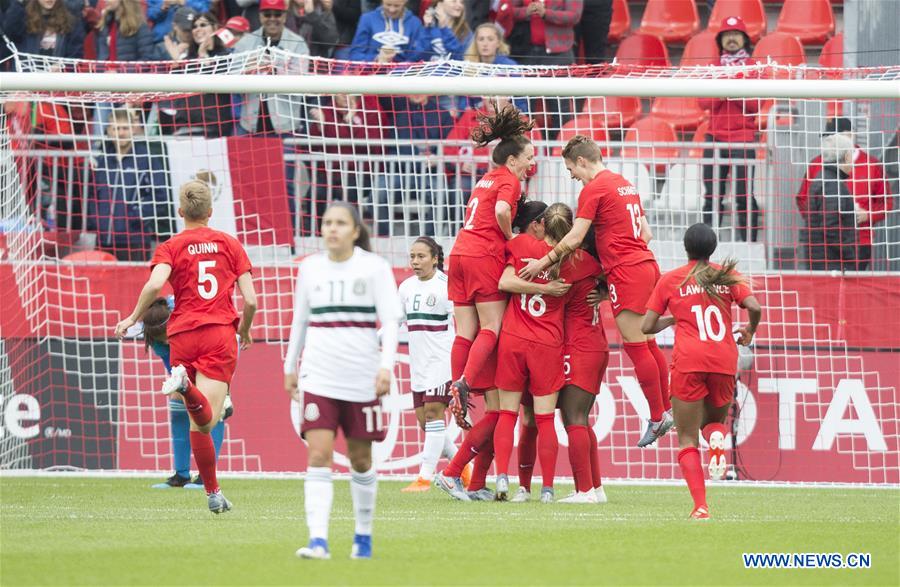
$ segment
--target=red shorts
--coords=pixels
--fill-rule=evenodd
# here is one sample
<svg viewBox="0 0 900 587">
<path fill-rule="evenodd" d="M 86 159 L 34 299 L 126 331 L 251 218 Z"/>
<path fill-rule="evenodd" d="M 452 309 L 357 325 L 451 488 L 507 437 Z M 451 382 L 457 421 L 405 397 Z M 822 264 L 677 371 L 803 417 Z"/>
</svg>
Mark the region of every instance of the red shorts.
<svg viewBox="0 0 900 587">
<path fill-rule="evenodd" d="M 657 261 L 649 260 L 633 265 L 620 265 L 611 270 L 607 275 L 610 302 L 614 317 L 626 309 L 641 315 L 646 313 L 647 304 L 657 282 L 661 278 Z"/>
<path fill-rule="evenodd" d="M 496 388 L 495 382 L 497 367 L 497 348 L 496 346 L 488 358 L 483 369 L 475 376 L 471 382 L 467 382 L 470 388 L 470 392 L 477 395 L 482 395 L 487 391 Z"/>
<path fill-rule="evenodd" d="M 191 380 L 195 382 L 197 371 L 208 378 L 230 384 L 236 367 L 238 348 L 235 327 L 231 324 L 223 325 L 208 325 L 189 331 L 181 332 L 169 337 L 171 366 L 181 365 L 185 367 Z"/>
<path fill-rule="evenodd" d="M 439 387 L 419 392 L 413 390 L 413 402 L 414 408 L 424 407 L 425 403 L 438 403 L 449 404 L 450 396 L 449 390 L 451 382 L 449 381 Z"/>
<path fill-rule="evenodd" d="M 561 346 L 555 347 L 531 341 L 501 332 L 498 347 L 498 366 L 495 381 L 500 390 L 522 392 L 528 390 L 533 396 L 545 396 L 559 391 L 565 383 L 563 368 L 563 350 Z"/>
<path fill-rule="evenodd" d="M 309 392 L 303 392 L 303 401 L 301 433 L 316 429 L 326 429 L 336 432 L 339 426 L 344 434 L 345 438 L 361 440 L 383 441 L 386 433 L 382 415 L 382 408 L 380 400 L 376 399 L 369 402 L 357 402 L 341 400 L 319 396 Z"/>
<path fill-rule="evenodd" d="M 473 257 L 454 255 L 450 255 L 448 261 L 448 297 L 455 304 L 465 306 L 477 303 L 506 300 L 509 295 L 498 290 L 499 280 L 505 268 L 505 261 L 491 256 Z"/>
<path fill-rule="evenodd" d="M 599 393 L 600 386 L 608 364 L 609 358 L 609 352 L 585 352 L 573 351 L 564 356 L 564 370 L 567 384 L 573 385 L 587 392 L 595 395 Z"/>
<path fill-rule="evenodd" d="M 694 372 L 686 373 L 680 372 L 673 369 L 670 373 L 670 391 L 672 396 L 682 401 L 693 402 L 703 400 L 714 407 L 722 407 L 732 402 L 735 386 L 735 376 L 726 374 Z"/>
</svg>

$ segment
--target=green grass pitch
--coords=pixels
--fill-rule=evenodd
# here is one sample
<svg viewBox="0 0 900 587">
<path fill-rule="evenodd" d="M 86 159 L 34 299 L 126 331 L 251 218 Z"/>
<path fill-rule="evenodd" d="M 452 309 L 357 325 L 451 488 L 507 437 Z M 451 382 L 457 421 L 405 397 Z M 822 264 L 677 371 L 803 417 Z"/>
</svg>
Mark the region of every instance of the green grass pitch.
<svg viewBox="0 0 900 587">
<path fill-rule="evenodd" d="M 421 495 L 400 494 L 400 482 L 380 482 L 372 561 L 352 561 L 348 558 L 353 529 L 348 482 L 336 481 L 330 540 L 332 561 L 300 561 L 293 552 L 307 541 L 300 480 L 224 480 L 222 487 L 234 504 L 234 511 L 217 517 L 208 512 L 202 490 L 150 490 L 151 479 L 130 478 L 0 477 L 0 585 L 25 585 L 592 585 L 609 584 L 900 585 L 900 494 L 897 490 L 711 487 L 708 495 L 714 519 L 706 523 L 687 521 L 691 501 L 683 487 L 608 486 L 608 505 L 560 505 L 454 502 L 436 489 Z M 744 570 L 742 552 L 869 552 L 871 569 Z"/>
</svg>

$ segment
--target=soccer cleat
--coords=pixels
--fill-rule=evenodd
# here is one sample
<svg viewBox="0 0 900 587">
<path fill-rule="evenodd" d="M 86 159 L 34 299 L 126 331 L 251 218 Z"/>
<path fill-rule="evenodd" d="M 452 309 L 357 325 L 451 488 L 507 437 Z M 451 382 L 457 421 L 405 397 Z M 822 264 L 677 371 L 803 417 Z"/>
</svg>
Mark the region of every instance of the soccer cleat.
<svg viewBox="0 0 900 587">
<path fill-rule="evenodd" d="M 495 501 L 507 501 L 508 496 L 509 492 L 509 487 L 508 476 L 505 474 L 501 474 L 497 476 L 496 486 L 496 490 Z"/>
<path fill-rule="evenodd" d="M 559 503 L 572 504 L 594 504 L 598 503 L 596 494 L 593 489 L 585 492 L 574 492 L 566 498 L 560 500 Z M 543 498 L 543 491 L 542 496 Z"/>
<path fill-rule="evenodd" d="M 669 412 L 663 412 L 662 418 L 659 422 L 648 421 L 647 429 L 637 444 L 637 446 L 643 448 L 652 444 L 668 432 L 674 424 L 674 420 Z"/>
<path fill-rule="evenodd" d="M 433 484 L 440 489 L 448 494 L 455 499 L 462 501 L 471 501 L 469 496 L 463 487 L 459 477 L 449 477 L 442 474 L 444 473 L 437 473 L 434 478 Z"/>
<path fill-rule="evenodd" d="M 367 535 L 355 534 L 350 556 L 351 559 L 372 559 L 372 550 L 371 535 Z"/>
<path fill-rule="evenodd" d="M 554 503 L 554 489 L 551 487 L 542 487 L 541 491 L 540 500 L 541 503 Z"/>
<path fill-rule="evenodd" d="M 708 507 L 704 505 L 695 508 L 690 515 L 690 518 L 694 520 L 709 520 L 710 518 Z"/>
<path fill-rule="evenodd" d="M 461 479 L 462 485 L 467 489 L 471 481 L 472 472 L 473 468 L 472 463 L 467 463 L 463 469 L 461 473 Z"/>
<path fill-rule="evenodd" d="M 419 477 L 413 482 L 409 485 L 401 489 L 401 492 L 405 493 L 409 493 L 426 492 L 430 490 L 431 484 L 428 480 Z"/>
<path fill-rule="evenodd" d="M 452 383 L 450 388 L 451 400 L 448 407 L 453 415 L 458 426 L 465 430 L 470 429 L 472 425 L 467 418 L 468 408 L 468 398 L 470 390 L 468 385 L 463 378 Z"/>
<path fill-rule="evenodd" d="M 471 501 L 495 501 L 495 493 L 491 490 L 487 488 L 483 488 L 478 490 L 472 491 L 466 491 Z"/>
<path fill-rule="evenodd" d="M 217 514 L 223 513 L 231 510 L 232 506 L 231 502 L 227 500 L 220 490 L 208 495 L 208 507 L 211 512 Z"/>
<path fill-rule="evenodd" d="M 525 503 L 531 501 L 531 494 L 528 490 L 523 487 L 519 487 L 516 492 L 514 496 L 510 500 L 510 502 L 515 503 Z"/>
<path fill-rule="evenodd" d="M 299 549 L 295 552 L 295 556 L 302 559 L 319 560 L 327 560 L 331 558 L 328 546 L 327 540 L 320 538 L 312 538 L 307 546 Z"/>
<path fill-rule="evenodd" d="M 186 489 L 205 489 L 201 476 L 198 474 L 187 484 L 183 487 Z"/>
<path fill-rule="evenodd" d="M 190 477 L 183 477 L 175 473 L 163 482 L 152 485 L 151 487 L 157 489 L 180 488 L 187 487 L 190 483 Z"/>
<path fill-rule="evenodd" d="M 172 367 L 170 376 L 164 381 L 162 388 L 162 393 L 166 395 L 177 392 L 183 394 L 187 389 L 189 381 L 185 367 L 181 365 L 177 365 Z"/>
<path fill-rule="evenodd" d="M 720 431 L 716 430 L 710 434 L 709 443 L 709 461 L 708 466 L 709 478 L 712 480 L 720 480 L 724 478 L 727 470 L 727 466 L 725 446 L 725 437 Z"/>
<path fill-rule="evenodd" d="M 223 404 L 223 408 L 222 421 L 226 420 L 232 416 L 234 412 L 234 406 L 230 396 L 230 392 L 226 394 L 226 396 Z"/>
<path fill-rule="evenodd" d="M 594 492 L 597 498 L 597 502 L 596 503 L 600 504 L 604 504 L 608 502 L 608 499 L 606 495 L 603 486 L 594 488 Z"/>
</svg>

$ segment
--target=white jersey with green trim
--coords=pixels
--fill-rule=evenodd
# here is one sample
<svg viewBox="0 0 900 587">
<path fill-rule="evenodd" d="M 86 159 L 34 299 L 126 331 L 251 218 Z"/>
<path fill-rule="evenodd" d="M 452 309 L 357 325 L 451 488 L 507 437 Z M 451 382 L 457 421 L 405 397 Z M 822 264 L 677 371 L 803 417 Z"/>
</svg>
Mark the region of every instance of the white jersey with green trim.
<svg viewBox="0 0 900 587">
<path fill-rule="evenodd" d="M 447 275 L 438 269 L 429 280 L 423 281 L 414 275 L 406 280 L 399 286 L 399 292 L 409 333 L 409 345 L 411 388 L 415 392 L 430 390 L 445 384 L 451 379 L 450 354 L 455 335 L 453 319 L 453 303 L 448 299 L 447 282 Z"/>
<path fill-rule="evenodd" d="M 299 373 L 299 389 L 321 396 L 348 401 L 365 402 L 375 399 L 375 379 L 379 368 L 393 369 L 401 310 L 393 270 L 385 259 L 357 247 L 348 261 L 338 262 L 330 260 L 325 252 L 311 255 L 301 262 L 296 283 L 293 318 L 290 341 L 285 363 L 285 373 L 296 373 L 298 356 L 303 352 Z M 379 344 L 376 327 L 380 321 L 383 330 L 382 344 Z"/>
</svg>

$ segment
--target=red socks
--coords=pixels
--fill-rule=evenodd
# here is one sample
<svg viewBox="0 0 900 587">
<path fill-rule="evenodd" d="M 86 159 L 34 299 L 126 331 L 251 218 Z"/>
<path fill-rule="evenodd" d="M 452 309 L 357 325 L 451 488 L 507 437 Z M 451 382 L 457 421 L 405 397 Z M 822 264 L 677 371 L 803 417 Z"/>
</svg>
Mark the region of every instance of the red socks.
<svg viewBox="0 0 900 587">
<path fill-rule="evenodd" d="M 585 492 L 591 490 L 593 486 L 590 452 L 590 436 L 588 432 L 588 427 L 583 425 L 574 425 L 566 427 L 568 435 L 568 454 L 574 477 L 576 490 L 579 492 Z"/>
<path fill-rule="evenodd" d="M 626 353 L 632 361 L 636 375 L 650 409 L 650 419 L 656 422 L 660 421 L 664 410 L 662 398 L 660 391 L 660 375 L 657 363 L 646 342 L 634 343 L 625 342 L 623 346 Z"/>
<path fill-rule="evenodd" d="M 456 336 L 451 348 L 451 376 L 453 381 L 457 381 L 462 377 L 472 344 L 472 341 L 464 338 L 460 336 Z"/>
<path fill-rule="evenodd" d="M 463 467 L 485 449 L 485 444 L 492 441 L 499 414 L 495 411 L 487 411 L 483 416 L 467 433 L 457 453 L 442 473 L 449 477 L 460 477 Z"/>
<path fill-rule="evenodd" d="M 704 475 L 698 448 L 694 447 L 688 447 L 681 450 L 678 454 L 678 461 L 684 478 L 687 484 L 694 502 L 694 507 L 706 506 Z"/>
<path fill-rule="evenodd" d="M 493 461 L 494 454 L 493 451 L 493 438 L 491 437 L 490 442 L 486 442 L 479 451 L 475 458 L 470 482 L 467 488 L 470 491 L 476 491 L 484 488 L 487 474 Z"/>
<path fill-rule="evenodd" d="M 671 409 L 671 405 L 669 389 L 669 370 L 667 361 L 665 356 L 658 346 L 655 339 L 647 341 L 647 346 L 657 363 L 658 370 L 660 375 L 660 389 L 664 412 Z"/>
<path fill-rule="evenodd" d="M 219 490 L 216 472 L 216 455 L 213 441 L 211 435 L 196 431 L 190 431 L 190 445 L 201 477 L 207 494 L 215 492 Z"/>
<path fill-rule="evenodd" d="M 594 488 L 598 488 L 602 486 L 602 482 L 599 458 L 599 449 L 596 435 L 592 427 L 588 426 L 588 430 L 590 446 L 589 453 L 591 470 L 592 482 Z"/>
<path fill-rule="evenodd" d="M 553 487 L 558 450 L 558 441 L 554 424 L 555 413 L 548 414 L 535 414 L 535 419 L 538 430 L 538 456 L 542 470 L 542 487 Z"/>
<path fill-rule="evenodd" d="M 713 432 L 718 431 L 724 436 L 727 436 L 728 431 L 725 425 L 721 423 L 711 423 L 702 428 L 701 433 L 704 439 L 708 445 L 710 437 Z"/>
<path fill-rule="evenodd" d="M 530 492 L 531 490 L 531 484 L 536 456 L 536 442 L 538 431 L 537 426 L 528 426 L 523 423 L 519 429 L 518 459 L 519 467 L 519 485 Z"/>
<path fill-rule="evenodd" d="M 192 420 L 199 426 L 203 426 L 210 422 L 212 418 L 212 410 L 207 399 L 192 382 L 188 378 L 188 389 L 182 394 L 185 406 Z"/>
<path fill-rule="evenodd" d="M 467 382 L 473 381 L 478 373 L 482 370 L 497 344 L 497 334 L 490 330 L 486 329 L 481 329 L 475 339 L 471 344 L 463 375 Z M 451 370 L 453 369 L 452 350 L 451 351 Z"/>
<path fill-rule="evenodd" d="M 497 474 L 508 474 L 508 468 L 513 446 L 514 432 L 518 415 L 518 411 L 504 410 L 500 410 L 499 417 L 494 433 L 494 446 L 495 462 Z"/>
</svg>

